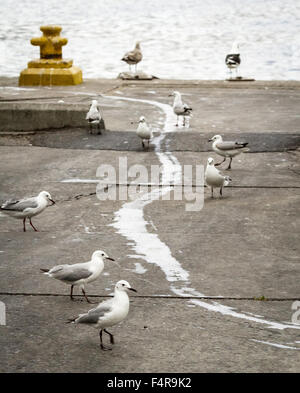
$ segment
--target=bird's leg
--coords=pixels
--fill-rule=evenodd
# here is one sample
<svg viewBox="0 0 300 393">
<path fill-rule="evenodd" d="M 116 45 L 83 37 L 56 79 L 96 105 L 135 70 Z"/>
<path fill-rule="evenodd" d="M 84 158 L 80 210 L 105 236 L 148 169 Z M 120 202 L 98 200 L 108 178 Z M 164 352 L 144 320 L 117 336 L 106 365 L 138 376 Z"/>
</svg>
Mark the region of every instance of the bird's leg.
<svg viewBox="0 0 300 393">
<path fill-rule="evenodd" d="M 106 332 L 110 337 L 110 343 L 113 344 L 114 344 L 114 336 L 109 332 L 105 329 L 103 329 L 105 333 Z"/>
<path fill-rule="evenodd" d="M 73 289 L 74 285 L 71 285 L 71 288 L 70 297 L 73 302 L 75 300 L 73 296 Z"/>
<path fill-rule="evenodd" d="M 103 333 L 102 328 L 99 333 L 100 339 L 100 345 L 101 349 L 105 351 L 107 350 L 111 350 L 112 348 L 105 347 L 103 344 L 102 335 L 102 331 Z"/>
<path fill-rule="evenodd" d="M 222 164 L 222 163 L 226 161 L 226 157 L 224 157 L 223 161 L 219 163 L 214 164 L 214 166 L 218 166 Z"/>
<path fill-rule="evenodd" d="M 102 134 L 100 127 L 100 121 L 97 126 L 98 132 L 98 134 Z"/>
<path fill-rule="evenodd" d="M 34 226 L 31 220 L 31 218 L 29 218 L 30 224 L 34 230 L 35 231 L 37 232 L 38 231 Z"/>
<path fill-rule="evenodd" d="M 74 284 L 72 284 L 71 287 L 70 293 L 70 297 L 72 301 L 81 301 L 81 299 L 77 299 L 73 297 L 73 292 Z"/>
<path fill-rule="evenodd" d="M 214 198 L 213 193 L 213 187 L 211 187 L 211 198 Z"/>
<path fill-rule="evenodd" d="M 84 296 L 88 303 L 93 304 L 95 303 L 91 301 L 90 301 L 87 296 L 85 291 L 82 287 L 82 292 Z"/>
<path fill-rule="evenodd" d="M 185 116 L 183 116 L 183 125 L 185 128 Z"/>
<path fill-rule="evenodd" d="M 220 194 L 222 197 L 222 187 L 220 187 Z"/>
<path fill-rule="evenodd" d="M 179 118 L 178 114 L 177 116 L 177 121 L 176 126 L 178 126 Z"/>
<path fill-rule="evenodd" d="M 230 157 L 230 161 L 229 165 L 226 169 L 226 170 L 230 170 L 231 168 L 232 157 Z"/>
<path fill-rule="evenodd" d="M 26 228 L 25 224 L 26 220 L 26 216 L 23 220 L 23 231 L 26 232 Z"/>
</svg>

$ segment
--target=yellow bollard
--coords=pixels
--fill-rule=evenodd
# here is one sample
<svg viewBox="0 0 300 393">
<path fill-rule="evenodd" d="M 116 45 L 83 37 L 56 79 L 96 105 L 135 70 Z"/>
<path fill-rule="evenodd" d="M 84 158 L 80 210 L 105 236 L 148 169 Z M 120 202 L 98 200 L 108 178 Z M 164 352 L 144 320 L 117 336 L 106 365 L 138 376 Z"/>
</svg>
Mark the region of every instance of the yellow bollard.
<svg viewBox="0 0 300 393">
<path fill-rule="evenodd" d="M 80 68 L 73 65 L 73 59 L 62 59 L 62 46 L 66 45 L 68 41 L 66 38 L 62 38 L 60 35 L 62 28 L 59 26 L 50 25 L 46 26 L 41 26 L 40 29 L 43 33 L 43 37 L 33 38 L 31 40 L 31 45 L 40 46 L 40 59 L 31 60 L 28 64 L 28 68 L 24 69 L 20 74 L 19 81 L 19 86 L 31 86 L 35 85 L 48 86 L 54 85 L 58 86 L 75 85 L 82 83 L 82 72 Z"/>
</svg>

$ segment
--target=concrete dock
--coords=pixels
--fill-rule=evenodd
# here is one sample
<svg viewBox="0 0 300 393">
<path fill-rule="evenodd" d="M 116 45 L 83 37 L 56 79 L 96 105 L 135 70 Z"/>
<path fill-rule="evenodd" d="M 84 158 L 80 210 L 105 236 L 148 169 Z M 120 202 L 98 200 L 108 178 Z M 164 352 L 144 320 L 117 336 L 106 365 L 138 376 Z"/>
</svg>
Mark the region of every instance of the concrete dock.
<svg viewBox="0 0 300 393">
<path fill-rule="evenodd" d="M 22 221 L 0 216 L 0 300 L 6 305 L 6 325 L 0 326 L 0 372 L 96 372 L 103 373 L 148 372 L 300 372 L 299 216 L 300 210 L 300 82 L 242 82 L 157 80 L 149 81 L 89 80 L 78 86 L 18 88 L 16 78 L 0 78 L 0 202 L 10 199 L 36 195 L 43 190 L 49 191 L 56 203 L 32 220 L 40 232 L 34 232 L 30 226 L 23 232 Z M 233 159 L 232 171 L 226 171 L 226 163 L 217 168 L 232 178 L 232 184 L 224 189 L 224 197 L 211 199 L 209 188 L 200 187 L 204 194 L 204 207 L 198 211 L 186 211 L 186 200 L 155 200 L 142 207 L 146 230 L 167 251 L 182 275 L 171 281 L 163 255 L 154 262 L 136 246 L 135 233 L 124 235 L 115 227 L 116 215 L 127 201 L 100 201 L 96 196 L 97 168 L 104 163 L 118 168 L 119 157 L 127 158 L 128 167 L 137 164 L 143 165 L 150 171 L 151 165 L 161 165 L 158 153 L 167 153 L 174 165 L 205 165 L 209 156 L 220 162 L 207 139 L 221 133 L 225 140 L 235 138 L 249 142 L 250 151 Z M 112 294 L 114 285 L 120 279 L 126 279 L 139 293 L 132 295 L 129 316 L 119 325 L 109 329 L 115 336 L 116 342 L 112 351 L 102 352 L 99 347 L 99 336 L 96 330 L 64 323 L 67 319 L 92 309 L 75 288 L 78 301 L 70 302 L 68 286 L 40 274 L 40 269 L 60 264 L 88 261 L 95 249 L 103 249 L 118 263 L 107 262 L 100 278 L 86 287 L 86 291 L 93 301 L 101 301 Z M 167 96 L 174 90 L 181 91 L 184 100 L 194 109 L 188 127 L 166 124 L 166 112 L 172 107 L 172 97 Z M 106 125 L 102 135 L 90 135 L 85 120 L 85 115 L 93 98 L 99 102 Z M 136 133 L 136 123 L 143 114 L 154 129 L 154 137 L 164 134 L 159 145 L 152 144 L 145 152 Z M 191 177 L 194 191 L 198 181 Z M 118 189 L 130 184 L 117 184 Z"/>
</svg>

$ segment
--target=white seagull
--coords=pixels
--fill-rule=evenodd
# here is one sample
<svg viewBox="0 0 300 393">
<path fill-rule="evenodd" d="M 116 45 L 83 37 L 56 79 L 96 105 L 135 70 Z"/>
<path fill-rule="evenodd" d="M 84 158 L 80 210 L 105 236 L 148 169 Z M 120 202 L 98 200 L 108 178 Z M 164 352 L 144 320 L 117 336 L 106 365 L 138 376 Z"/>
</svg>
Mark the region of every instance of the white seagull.
<svg viewBox="0 0 300 393">
<path fill-rule="evenodd" d="M 120 280 L 115 286 L 114 297 L 110 299 L 100 303 L 97 307 L 90 310 L 84 314 L 79 314 L 78 318 L 68 319 L 68 323 L 85 324 L 99 330 L 100 342 L 100 346 L 102 350 L 109 350 L 113 349 L 103 345 L 102 335 L 103 331 L 110 336 L 110 343 L 114 344 L 114 336 L 105 329 L 117 324 L 124 320 L 127 316 L 129 311 L 129 298 L 127 292 L 130 290 L 136 292 L 126 280 Z"/>
<path fill-rule="evenodd" d="M 96 280 L 100 275 L 104 268 L 104 263 L 103 258 L 105 258 L 114 261 L 114 259 L 108 256 L 103 250 L 98 250 L 93 253 L 90 261 L 71 265 L 67 264 L 61 265 L 56 266 L 50 269 L 40 269 L 44 274 L 50 277 L 54 278 L 63 282 L 71 286 L 71 290 L 70 294 L 71 300 L 74 300 L 73 295 L 73 287 L 78 285 L 87 301 L 91 303 L 87 297 L 84 288 L 86 284 Z"/>
<path fill-rule="evenodd" d="M 237 70 L 241 62 L 240 55 L 239 44 L 236 42 L 234 42 L 232 46 L 231 52 L 226 56 L 225 61 L 226 64 L 229 69 L 230 73 L 231 76 L 232 74 L 232 69 L 235 69 L 236 73 L 236 78 L 237 76 Z"/>
<path fill-rule="evenodd" d="M 216 167 L 226 161 L 226 158 L 229 157 L 230 159 L 229 166 L 225 169 L 231 169 L 231 164 L 233 157 L 234 157 L 244 152 L 250 151 L 248 147 L 247 149 L 248 142 L 228 141 L 224 142 L 222 136 L 220 135 L 215 135 L 213 138 L 209 139 L 209 142 L 213 142 L 212 147 L 213 149 L 216 153 L 224 158 L 222 162 L 215 164 Z"/>
<path fill-rule="evenodd" d="M 130 51 L 125 54 L 121 60 L 127 63 L 129 66 L 130 72 L 131 70 L 131 65 L 135 65 L 135 73 L 137 70 L 137 65 L 142 59 L 143 58 L 140 46 L 140 42 L 137 42 L 135 47 L 134 50 Z"/>
<path fill-rule="evenodd" d="M 137 131 L 136 131 L 138 136 L 141 138 L 143 148 L 145 148 L 145 143 L 147 140 L 148 146 L 149 149 L 149 145 L 152 134 L 150 127 L 147 125 L 146 120 L 144 116 L 141 116 L 138 123 Z"/>
<path fill-rule="evenodd" d="M 51 201 L 51 205 L 55 204 L 51 197 L 50 193 L 46 191 L 43 191 L 38 194 L 38 196 L 25 199 L 15 200 L 11 200 L 7 201 L 1 205 L 0 209 L 0 213 L 19 219 L 23 219 L 23 231 L 26 232 L 26 228 L 25 223 L 28 217 L 30 224 L 35 231 L 37 231 L 32 222 L 31 218 L 41 213 L 49 204 Z"/>
<path fill-rule="evenodd" d="M 176 126 L 178 126 L 178 124 L 179 116 L 183 116 L 183 126 L 185 126 L 185 117 L 187 116 L 191 116 L 191 114 L 192 108 L 190 107 L 186 104 L 182 102 L 181 95 L 178 91 L 174 91 L 173 93 L 168 96 L 174 96 L 173 110 L 174 112 L 177 116 L 177 122 Z"/>
<path fill-rule="evenodd" d="M 216 188 L 220 188 L 220 194 L 222 197 L 222 189 L 225 185 L 226 187 L 232 179 L 228 176 L 223 176 L 219 171 L 214 165 L 214 161 L 213 158 L 209 157 L 207 161 L 207 166 L 205 172 L 205 180 L 207 185 L 211 187 L 211 196 L 213 199 L 213 189 Z"/>
<path fill-rule="evenodd" d="M 88 112 L 86 116 L 86 120 L 88 120 L 89 126 L 89 130 L 91 134 L 92 132 L 93 125 L 94 126 L 96 126 L 98 130 L 98 134 L 101 134 L 100 123 L 101 119 L 102 119 L 99 106 L 97 100 L 92 100 L 92 103 Z"/>
</svg>

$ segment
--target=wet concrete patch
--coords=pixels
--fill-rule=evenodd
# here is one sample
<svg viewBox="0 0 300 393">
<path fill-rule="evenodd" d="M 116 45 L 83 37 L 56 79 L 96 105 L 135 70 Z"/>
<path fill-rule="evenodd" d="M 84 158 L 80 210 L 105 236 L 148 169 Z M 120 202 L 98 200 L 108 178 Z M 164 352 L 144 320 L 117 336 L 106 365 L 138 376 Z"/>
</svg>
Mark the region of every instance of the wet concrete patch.
<svg viewBox="0 0 300 393">
<path fill-rule="evenodd" d="M 24 135 L 25 140 L 24 144 L 30 144 L 34 146 L 69 149 L 105 150 L 126 151 L 144 151 L 139 137 L 132 131 L 117 131 L 103 130 L 101 135 L 91 135 L 86 128 L 72 128 L 74 129 L 51 130 L 44 132 L 37 132 Z M 224 140 L 236 140 L 248 142 L 250 153 L 263 152 L 279 152 L 291 150 L 295 150 L 300 147 L 300 134 L 282 132 L 248 133 L 244 132 L 240 134 L 234 133 L 227 133 Z M 167 133 L 161 144 L 161 151 L 186 151 L 201 152 L 212 151 L 211 144 L 208 140 L 214 135 L 201 132 L 195 132 L 187 131 L 173 132 Z M 15 139 L 20 145 L 21 134 L 17 136 L 10 135 L 11 140 Z M 153 151 L 155 146 L 152 143 L 147 151 Z M 153 136 L 160 135 L 156 131 Z"/>
</svg>

